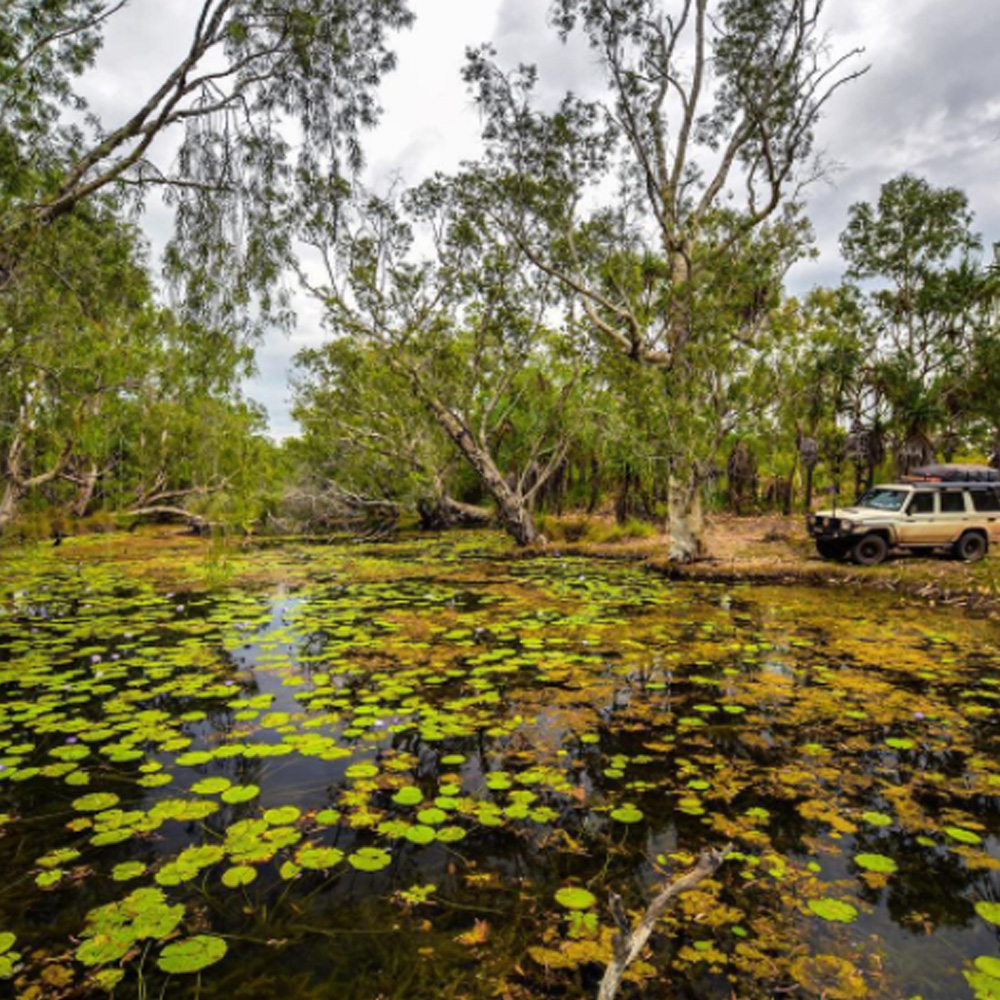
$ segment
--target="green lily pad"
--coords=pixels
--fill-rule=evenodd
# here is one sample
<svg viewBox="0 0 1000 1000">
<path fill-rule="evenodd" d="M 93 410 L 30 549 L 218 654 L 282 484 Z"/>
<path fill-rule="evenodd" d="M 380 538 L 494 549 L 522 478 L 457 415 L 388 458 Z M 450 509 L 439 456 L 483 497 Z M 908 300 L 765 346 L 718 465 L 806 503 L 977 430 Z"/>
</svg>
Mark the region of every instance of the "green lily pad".
<svg viewBox="0 0 1000 1000">
<path fill-rule="evenodd" d="M 112 869 L 112 879 L 119 882 L 132 880 L 142 876 L 147 872 L 147 866 L 140 862 L 134 861 L 132 862 L 124 862 L 117 865 Z"/>
<path fill-rule="evenodd" d="M 898 866 L 894 860 L 883 855 L 874 853 L 863 853 L 855 856 L 854 861 L 860 867 L 868 871 L 881 874 L 893 874 L 898 871 Z"/>
<path fill-rule="evenodd" d="M 574 910 L 585 910 L 590 909 L 597 905 L 597 897 L 589 891 L 580 887 L 565 887 L 558 890 L 555 895 L 556 902 L 567 909 Z"/>
<path fill-rule="evenodd" d="M 985 975 L 995 979 L 1000 980 L 1000 958 L 989 956 L 983 956 L 977 958 L 974 963 L 977 970 Z"/>
<path fill-rule="evenodd" d="M 822 899 L 809 901 L 808 907 L 815 915 L 826 921 L 844 923 L 850 923 L 857 919 L 858 913 L 857 909 L 850 904 L 834 899 L 826 898 Z"/>
<path fill-rule="evenodd" d="M 430 843 L 436 839 L 436 834 L 433 828 L 422 825 L 416 825 L 408 829 L 405 835 L 407 839 L 416 844 L 421 845 L 425 845 Z"/>
<path fill-rule="evenodd" d="M 264 820 L 269 824 L 273 826 L 282 826 L 292 824 L 300 817 L 301 813 L 299 809 L 293 806 L 290 805 L 282 807 L 269 809 L 264 812 Z"/>
<path fill-rule="evenodd" d="M 74 800 L 72 804 L 74 809 L 78 811 L 93 812 L 99 812 L 116 806 L 120 801 L 120 797 L 112 793 L 93 793 Z"/>
<path fill-rule="evenodd" d="M 213 795 L 223 793 L 232 786 L 232 782 L 228 779 L 221 777 L 211 777 L 200 780 L 191 786 L 191 790 L 197 794 L 208 795 Z"/>
<path fill-rule="evenodd" d="M 229 888 L 235 888 L 248 885 L 254 881 L 257 877 L 257 870 L 253 867 L 249 865 L 236 865 L 226 870 L 222 876 L 222 883 Z"/>
<path fill-rule="evenodd" d="M 641 821 L 644 817 L 643 812 L 635 806 L 630 803 L 616 809 L 611 812 L 611 817 L 618 822 L 626 824 L 633 824 Z"/>
<path fill-rule="evenodd" d="M 222 801 L 228 804 L 238 804 L 248 802 L 257 797 L 260 793 L 260 788 L 255 785 L 245 785 L 243 786 L 233 786 L 221 794 Z"/>
<path fill-rule="evenodd" d="M 944 827 L 945 834 L 951 839 L 959 843 L 970 845 L 978 845 L 982 843 L 982 838 L 977 834 L 971 831 L 955 826 Z"/>
<path fill-rule="evenodd" d="M 393 802 L 399 805 L 406 806 L 418 805 L 422 802 L 424 797 L 420 789 L 414 786 L 407 786 L 398 790 L 393 797 Z"/>
<path fill-rule="evenodd" d="M 377 848 L 368 847 L 362 848 L 348 856 L 347 860 L 350 865 L 359 871 L 374 872 L 382 870 L 391 863 L 391 857 L 388 852 Z"/>
<path fill-rule="evenodd" d="M 228 949 L 225 941 L 219 937 L 207 935 L 199 935 L 194 937 L 169 944 L 163 950 L 158 959 L 158 964 L 161 970 L 169 974 L 186 974 L 195 973 L 215 964 L 225 957 Z"/>
<path fill-rule="evenodd" d="M 302 869 L 317 870 L 325 870 L 336 866 L 344 857 L 344 852 L 336 848 L 312 846 L 307 846 L 299 850 L 296 855 L 296 862 Z"/>
<path fill-rule="evenodd" d="M 867 811 L 862 814 L 862 819 L 871 826 L 880 827 L 887 827 L 892 825 L 894 821 L 892 817 L 886 814 L 874 811 Z"/>
</svg>

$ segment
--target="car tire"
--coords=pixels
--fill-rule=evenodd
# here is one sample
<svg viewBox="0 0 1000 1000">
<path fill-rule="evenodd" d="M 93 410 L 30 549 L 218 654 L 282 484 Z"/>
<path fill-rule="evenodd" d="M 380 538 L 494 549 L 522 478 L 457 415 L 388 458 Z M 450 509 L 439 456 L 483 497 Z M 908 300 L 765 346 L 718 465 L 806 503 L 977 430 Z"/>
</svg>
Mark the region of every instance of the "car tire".
<svg viewBox="0 0 1000 1000">
<path fill-rule="evenodd" d="M 854 563 L 865 566 L 877 565 L 885 561 L 888 555 L 889 547 L 883 536 L 872 533 L 864 536 L 855 543 L 851 550 L 851 557 Z"/>
<path fill-rule="evenodd" d="M 968 532 L 963 534 L 954 547 L 954 556 L 963 562 L 978 562 L 987 555 L 988 547 L 987 539 L 979 532 Z"/>
<path fill-rule="evenodd" d="M 818 555 L 825 560 L 840 561 L 847 557 L 847 547 L 842 541 L 836 540 L 828 540 L 818 539 L 815 544 Z"/>
</svg>

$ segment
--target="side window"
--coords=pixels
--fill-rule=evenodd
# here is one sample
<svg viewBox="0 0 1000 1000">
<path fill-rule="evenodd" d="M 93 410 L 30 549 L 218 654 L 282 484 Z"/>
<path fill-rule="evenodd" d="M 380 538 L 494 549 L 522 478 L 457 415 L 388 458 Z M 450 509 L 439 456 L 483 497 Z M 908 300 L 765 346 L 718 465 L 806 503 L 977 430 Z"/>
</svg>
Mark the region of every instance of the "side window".
<svg viewBox="0 0 1000 1000">
<path fill-rule="evenodd" d="M 962 513 L 966 512 L 965 497 L 964 493 L 958 492 L 944 492 L 940 494 L 941 504 L 941 513 L 947 514 Z"/>
<path fill-rule="evenodd" d="M 1000 493 L 995 490 L 984 490 L 982 491 L 976 491 L 971 494 L 975 510 L 981 513 L 993 513 L 1000 512 Z"/>
<path fill-rule="evenodd" d="M 932 493 L 926 492 L 918 492 L 913 494 L 908 510 L 909 514 L 932 514 L 934 511 L 934 497 Z"/>
</svg>

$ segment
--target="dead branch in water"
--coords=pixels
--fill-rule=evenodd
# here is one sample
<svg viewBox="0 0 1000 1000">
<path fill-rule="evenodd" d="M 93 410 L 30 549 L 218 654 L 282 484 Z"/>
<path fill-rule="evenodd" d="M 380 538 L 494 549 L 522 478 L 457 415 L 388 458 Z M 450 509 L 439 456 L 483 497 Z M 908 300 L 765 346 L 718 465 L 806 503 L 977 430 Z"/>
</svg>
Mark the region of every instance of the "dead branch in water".
<svg viewBox="0 0 1000 1000">
<path fill-rule="evenodd" d="M 720 850 L 705 850 L 700 856 L 696 865 L 691 871 L 670 883 L 652 902 L 635 928 L 631 928 L 620 896 L 612 891 L 610 895 L 610 909 L 618 930 L 613 939 L 614 956 L 607 968 L 600 987 L 597 1000 L 615 1000 L 625 971 L 641 954 L 654 930 L 657 921 L 671 902 L 683 893 L 692 890 L 704 880 L 714 875 L 732 849 L 730 845 Z"/>
</svg>

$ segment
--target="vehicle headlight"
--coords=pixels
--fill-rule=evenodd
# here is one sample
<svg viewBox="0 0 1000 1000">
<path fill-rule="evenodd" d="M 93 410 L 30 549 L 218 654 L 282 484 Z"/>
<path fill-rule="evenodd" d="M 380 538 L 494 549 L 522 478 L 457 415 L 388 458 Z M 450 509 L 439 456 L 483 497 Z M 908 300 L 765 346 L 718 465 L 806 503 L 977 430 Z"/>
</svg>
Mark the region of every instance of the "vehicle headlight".
<svg viewBox="0 0 1000 1000">
<path fill-rule="evenodd" d="M 841 529 L 845 531 L 851 531 L 855 529 L 858 525 L 854 522 L 850 520 L 841 520 Z"/>
</svg>

